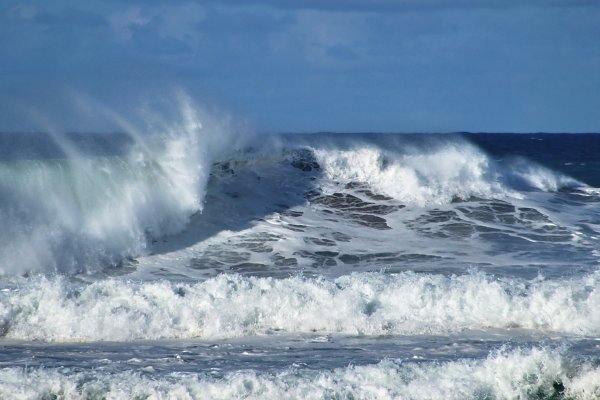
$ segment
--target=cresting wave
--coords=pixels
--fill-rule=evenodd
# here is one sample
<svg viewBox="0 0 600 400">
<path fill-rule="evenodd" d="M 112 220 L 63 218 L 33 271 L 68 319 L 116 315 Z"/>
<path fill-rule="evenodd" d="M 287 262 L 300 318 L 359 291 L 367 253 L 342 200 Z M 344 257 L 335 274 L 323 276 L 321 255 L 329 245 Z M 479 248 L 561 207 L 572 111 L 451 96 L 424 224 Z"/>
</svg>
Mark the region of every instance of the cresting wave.
<svg viewBox="0 0 600 400">
<path fill-rule="evenodd" d="M 294 368 L 275 374 L 261 374 L 249 371 L 230 373 L 220 380 L 199 374 L 175 373 L 159 378 L 133 373 L 104 374 L 100 372 L 77 372 L 67 370 L 25 370 L 13 368 L 0 370 L 0 397 L 19 399 L 50 398 L 103 398 L 120 399 L 143 398 L 211 399 L 234 398 L 259 399 L 320 399 L 324 398 L 383 399 L 521 399 L 549 400 L 554 399 L 592 400 L 600 397 L 600 369 L 587 364 L 575 366 L 556 350 L 541 349 L 501 351 L 490 354 L 486 360 L 470 360 L 441 363 L 408 363 L 401 360 L 385 360 L 376 365 L 354 366 L 327 371 L 298 370 Z"/>
<path fill-rule="evenodd" d="M 580 280 L 563 282 L 551 280 L 528 281 L 516 279 L 497 280 L 480 273 L 458 276 L 414 274 L 355 273 L 332 280 L 296 277 L 283 279 L 242 277 L 238 275 L 222 275 L 197 284 L 179 284 L 165 281 L 140 283 L 106 280 L 81 287 L 74 286 L 63 279 L 32 279 L 16 288 L 3 290 L 0 294 L 0 319 L 3 336 L 15 339 L 51 341 L 124 341 L 140 339 L 182 338 L 227 338 L 278 332 L 323 332 L 359 335 L 416 334 L 458 332 L 466 329 L 521 328 L 580 335 L 600 335 L 600 274 L 594 273 Z"/>
<path fill-rule="evenodd" d="M 203 116 L 187 97 L 182 94 L 179 98 L 179 115 L 176 122 L 152 121 L 148 120 L 144 136 L 117 117 L 126 130 L 125 135 L 132 143 L 127 149 L 116 149 L 115 155 L 96 155 L 80 151 L 66 136 L 52 135 L 54 141 L 51 145 L 60 149 L 60 155 L 0 161 L 0 219 L 2 223 L 0 234 L 0 276 L 33 272 L 64 273 L 93 272 L 132 256 L 142 253 L 148 240 L 181 230 L 191 214 L 200 210 L 213 159 L 235 142 L 232 132 L 226 127 Z M 20 151 L 26 153 L 39 141 L 37 136 L 20 135 L 15 138 L 26 148 L 3 149 L 9 156 Z M 108 146 L 113 138 L 107 135 Z"/>
<path fill-rule="evenodd" d="M 490 169 L 488 158 L 475 148 L 464 143 L 458 143 L 428 152 L 401 154 L 390 154 L 379 148 L 369 146 L 351 150 L 322 150 L 318 148 L 315 152 L 318 160 L 324 167 L 329 178 L 333 180 L 367 182 L 376 190 L 391 196 L 405 203 L 420 206 L 447 204 L 455 198 L 467 199 L 471 196 L 478 196 L 486 198 L 504 197 L 511 192 L 496 180 L 498 179 Z"/>
<path fill-rule="evenodd" d="M 443 145 L 436 143 L 430 149 L 398 148 L 391 147 L 387 149 L 369 144 L 353 149 L 331 149 L 315 148 L 314 152 L 318 161 L 324 168 L 328 179 L 346 182 L 356 181 L 369 183 L 374 189 L 407 204 L 421 207 L 447 204 L 458 198 L 465 200 L 473 196 L 487 199 L 512 197 L 523 198 L 522 190 L 556 191 L 565 187 L 586 187 L 582 183 L 524 159 L 516 159 L 508 165 L 502 166 L 496 163 L 480 150 L 463 140 L 456 139 L 441 141 Z"/>
</svg>

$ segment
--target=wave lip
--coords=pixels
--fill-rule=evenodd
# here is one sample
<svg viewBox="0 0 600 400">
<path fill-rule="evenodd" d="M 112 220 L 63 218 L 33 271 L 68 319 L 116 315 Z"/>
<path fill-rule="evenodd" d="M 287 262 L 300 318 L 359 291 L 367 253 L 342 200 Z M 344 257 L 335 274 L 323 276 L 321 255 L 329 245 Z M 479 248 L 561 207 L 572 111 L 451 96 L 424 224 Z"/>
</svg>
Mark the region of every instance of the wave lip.
<svg viewBox="0 0 600 400">
<path fill-rule="evenodd" d="M 600 369 L 585 364 L 575 367 L 558 351 L 541 348 L 526 350 L 500 351 L 492 353 L 484 360 L 467 360 L 442 363 L 406 363 L 399 360 L 385 360 L 375 365 L 353 366 L 327 371 L 313 371 L 291 368 L 277 374 L 260 374 L 253 371 L 242 371 L 228 374 L 220 380 L 199 374 L 171 374 L 157 379 L 137 373 L 108 374 L 49 370 L 23 370 L 14 368 L 0 369 L 0 396 L 27 398 L 52 398 L 56 397 L 77 398 L 108 397 L 116 399 L 143 398 L 176 398 L 187 399 L 238 398 L 261 399 L 314 398 L 447 399 L 516 398 L 593 400 L 600 396 Z"/>
<path fill-rule="evenodd" d="M 183 338 L 227 338 L 278 332 L 326 332 L 356 335 L 406 335 L 457 332 L 468 329 L 519 328 L 578 335 L 600 335 L 600 329 L 600 277 L 597 273 L 589 275 L 582 281 L 563 282 L 548 280 L 531 282 L 519 280 L 495 280 L 483 274 L 459 276 L 423 275 L 412 273 L 391 274 L 375 273 L 357 273 L 332 280 L 296 277 L 281 279 L 244 277 L 237 275 L 222 275 L 197 284 L 178 284 L 164 281 L 139 283 L 108 280 L 77 288 L 60 279 L 34 279 L 17 289 L 3 291 L 0 295 L 0 319 L 4 336 L 15 339 L 58 342 L 69 341 L 126 341 L 140 339 Z"/>
</svg>

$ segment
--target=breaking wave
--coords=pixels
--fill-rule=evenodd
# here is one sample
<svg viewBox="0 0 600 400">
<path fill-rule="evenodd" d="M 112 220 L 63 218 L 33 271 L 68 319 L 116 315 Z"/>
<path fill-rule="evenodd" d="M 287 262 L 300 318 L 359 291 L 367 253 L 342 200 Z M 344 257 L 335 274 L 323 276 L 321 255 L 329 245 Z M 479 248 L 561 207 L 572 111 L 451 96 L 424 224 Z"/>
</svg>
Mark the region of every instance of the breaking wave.
<svg viewBox="0 0 600 400">
<path fill-rule="evenodd" d="M 80 287 L 61 279 L 33 279 L 0 293 L 0 319 L 4 336 L 15 339 L 51 341 L 126 341 L 140 339 L 183 338 L 226 338 L 280 332 L 322 332 L 358 335 L 419 334 L 458 332 L 467 329 L 521 328 L 580 335 L 600 335 L 600 275 L 596 272 L 576 281 L 496 279 L 480 273 L 458 276 L 409 274 L 359 273 L 343 276 L 335 280 L 295 277 L 282 279 L 243 277 L 239 275 L 222 275 L 197 284 L 179 284 L 165 281 L 140 283 L 106 280 Z"/>
<path fill-rule="evenodd" d="M 0 234 L 0 274 L 21 274 L 27 272 L 52 272 L 63 273 L 92 272 L 143 252 L 148 240 L 181 230 L 187 222 L 190 215 L 202 209 L 202 204 L 213 159 L 236 140 L 227 127 L 201 117 L 201 112 L 195 109 L 190 99 L 180 98 L 180 115 L 176 123 L 153 125 L 149 123 L 144 137 L 131 126 L 126 137 L 132 143 L 127 147 L 116 149 L 113 154 L 94 155 L 80 150 L 66 136 L 54 137 L 55 143 L 44 145 L 40 152 L 44 156 L 37 158 L 10 159 L 0 162 L 0 219 L 3 225 Z M 27 142 L 24 146 L 35 147 L 40 138 L 34 135 L 23 134 L 14 141 Z M 53 145 L 61 150 L 58 154 L 43 154 Z M 26 154 L 29 149 L 15 148 L 8 155 L 22 151 Z M 105 142 L 118 139 L 108 134 Z"/>
<path fill-rule="evenodd" d="M 395 144 L 386 148 L 385 144 L 377 146 L 367 143 L 348 149 L 315 148 L 314 152 L 318 161 L 324 168 L 327 177 L 333 180 L 345 182 L 357 181 L 367 183 L 377 190 L 408 204 L 422 207 L 447 204 L 456 199 L 466 200 L 473 196 L 486 199 L 511 197 L 523 198 L 522 190 L 556 191 L 562 188 L 569 187 L 586 186 L 578 181 L 524 159 L 514 159 L 506 165 L 500 165 L 475 146 L 460 138 L 435 142 L 429 147 L 416 149 L 409 145 Z"/>
<path fill-rule="evenodd" d="M 66 274 L 94 272 L 119 263 L 126 258 L 143 255 L 150 240 L 181 231 L 194 213 L 201 211 L 211 176 L 224 171 L 215 171 L 215 162 L 220 161 L 219 167 L 249 168 L 267 162 L 274 166 L 268 178 L 275 181 L 261 185 L 261 190 L 282 191 L 276 172 L 301 174 L 307 170 L 313 171 L 314 187 L 320 190 L 360 182 L 409 206 L 418 207 L 435 207 L 458 199 L 481 198 L 524 198 L 528 190 L 555 191 L 567 186 L 585 186 L 574 180 L 522 159 L 501 166 L 476 147 L 457 137 L 427 139 L 395 137 L 390 144 L 381 136 L 357 138 L 329 137 L 325 140 L 318 135 L 267 136 L 236 152 L 241 140 L 225 122 L 213 122 L 184 99 L 178 123 L 150 125 L 144 136 L 132 128 L 132 146 L 115 155 L 93 155 L 78 153 L 66 140 L 63 144 L 65 156 L 0 161 L 0 219 L 4 223 L 0 235 L 0 275 L 15 275 L 33 272 Z M 277 168 L 278 162 L 299 167 L 294 170 Z M 281 197 L 281 193 L 264 193 L 265 198 Z M 254 190 L 254 184 L 243 185 Z M 286 177 L 292 183 L 295 178 Z"/>
</svg>

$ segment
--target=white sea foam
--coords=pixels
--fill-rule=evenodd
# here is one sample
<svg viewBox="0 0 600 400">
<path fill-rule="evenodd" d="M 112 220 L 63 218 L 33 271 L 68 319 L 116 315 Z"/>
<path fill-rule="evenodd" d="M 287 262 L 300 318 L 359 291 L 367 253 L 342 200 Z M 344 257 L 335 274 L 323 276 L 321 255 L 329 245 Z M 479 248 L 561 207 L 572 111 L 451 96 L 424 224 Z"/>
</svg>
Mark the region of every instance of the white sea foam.
<svg viewBox="0 0 600 400">
<path fill-rule="evenodd" d="M 582 280 L 568 281 L 541 280 L 533 282 L 521 280 L 500 280 L 481 274 L 450 276 L 407 273 L 387 275 L 383 273 L 357 273 L 332 280 L 296 277 L 281 279 L 244 277 L 237 275 L 222 275 L 197 284 L 178 284 L 164 281 L 137 283 L 106 279 L 77 289 L 63 279 L 32 279 L 0 294 L 0 319 L 5 337 L 17 339 L 52 341 L 81 341 L 174 338 L 223 338 L 262 334 L 276 331 L 295 332 L 334 332 L 363 335 L 444 333 L 472 329 L 499 328 L 524 328 L 542 331 L 587 335 L 600 335 L 600 274 L 594 273 Z"/>
<path fill-rule="evenodd" d="M 57 398 L 77 399 L 90 398 L 128 399 L 135 398 L 160 399 L 315 399 L 330 398 L 381 399 L 550 399 L 567 398 L 577 400 L 592 400 L 600 397 L 600 369 L 585 364 L 574 367 L 560 352 L 544 349 L 517 350 L 493 352 L 485 360 L 470 360 L 441 363 L 407 363 L 400 360 L 385 360 L 375 365 L 357 366 L 320 371 L 290 369 L 274 374 L 266 374 L 253 371 L 233 372 L 218 380 L 201 374 L 175 373 L 160 377 L 153 377 L 138 373 L 71 372 L 67 369 L 55 370 L 40 369 L 30 370 L 11 368 L 0 370 L 0 397 L 18 399 Z"/>
<path fill-rule="evenodd" d="M 573 179 L 524 159 L 513 160 L 501 166 L 493 161 L 483 152 L 467 142 L 457 139 L 438 143 L 429 149 L 422 148 L 414 149 L 409 146 L 402 148 L 387 148 L 366 143 L 358 143 L 349 148 L 315 147 L 314 152 L 329 179 L 346 183 L 351 181 L 366 182 L 379 191 L 411 205 L 422 206 L 434 206 L 449 203 L 456 198 L 465 199 L 472 197 L 490 198 L 523 197 L 522 190 L 556 191 L 564 187 L 581 186 L 585 185 Z"/>
<path fill-rule="evenodd" d="M 0 274 L 11 274 L 37 271 L 66 273 L 97 270 L 128 256 L 139 254 L 144 248 L 148 239 L 180 230 L 193 212 L 200 210 L 213 158 L 231 143 L 232 135 L 225 123 L 214 122 L 207 115 L 201 123 L 200 118 L 205 116 L 195 109 L 190 99 L 180 95 L 180 116 L 174 121 L 148 120 L 147 136 L 142 137 L 134 127 L 123 126 L 130 129 L 134 144 L 126 154 L 109 157 L 93 157 L 75 154 L 72 146 L 65 142 L 70 157 L 61 159 L 28 160 L 0 163 L 0 218 L 2 225 L 0 236 Z"/>
<path fill-rule="evenodd" d="M 315 155 L 324 168 L 328 177 L 334 180 L 367 182 L 377 190 L 406 203 L 420 206 L 446 204 L 457 198 L 467 199 L 471 196 L 489 197 L 502 197 L 513 193 L 498 181 L 498 176 L 490 164 L 490 160 L 482 153 L 472 146 L 465 143 L 456 143 L 434 148 L 430 151 L 408 152 L 395 152 L 368 145 L 347 150 L 315 149 Z"/>
</svg>

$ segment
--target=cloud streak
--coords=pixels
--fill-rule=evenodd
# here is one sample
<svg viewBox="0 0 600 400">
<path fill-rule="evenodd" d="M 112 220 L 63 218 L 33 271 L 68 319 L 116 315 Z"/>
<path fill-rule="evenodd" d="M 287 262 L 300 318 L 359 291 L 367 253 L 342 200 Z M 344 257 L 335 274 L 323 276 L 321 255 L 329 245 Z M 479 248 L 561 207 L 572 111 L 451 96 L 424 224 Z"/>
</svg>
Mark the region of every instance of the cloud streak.
<svg viewBox="0 0 600 400">
<path fill-rule="evenodd" d="M 0 45 L 0 89 L 6 105 L 15 99 L 55 109 L 51 113 L 62 117 L 67 114 L 56 93 L 63 87 L 78 88 L 125 112 L 144 93 L 160 94 L 167 86 L 180 85 L 204 98 L 228 106 L 252 118 L 266 130 L 383 130 L 387 131 L 528 130 L 600 130 L 600 116 L 596 111 L 600 96 L 600 4 L 583 1 L 521 1 L 347 0 L 307 1 L 273 0 L 178 2 L 91 1 L 83 3 L 72 0 L 24 3 L 9 0 L 0 7 L 0 36 L 12 39 Z M 22 129 L 28 121 L 0 109 L 0 129 Z"/>
<path fill-rule="evenodd" d="M 353 12 L 398 12 L 422 10 L 459 9 L 463 8 L 485 9 L 489 8 L 496 9 L 533 6 L 538 7 L 573 7 L 592 6 L 596 4 L 595 0 L 229 0 L 218 4 L 233 6 L 239 6 L 252 4 L 269 6 L 275 8 L 297 10 L 313 10 Z M 213 3 L 217 0 L 209 0 Z"/>
</svg>

